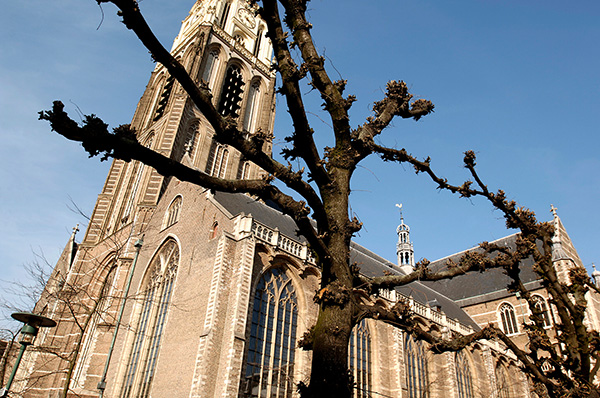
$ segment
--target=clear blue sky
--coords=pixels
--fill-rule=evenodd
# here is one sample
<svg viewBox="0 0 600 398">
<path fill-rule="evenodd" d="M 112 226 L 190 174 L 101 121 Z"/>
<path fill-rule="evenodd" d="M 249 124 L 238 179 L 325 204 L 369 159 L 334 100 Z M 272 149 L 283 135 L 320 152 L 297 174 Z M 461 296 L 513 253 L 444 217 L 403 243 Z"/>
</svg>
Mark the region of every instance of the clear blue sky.
<svg viewBox="0 0 600 398">
<path fill-rule="evenodd" d="M 598 246 L 599 239 L 600 105 L 600 4 L 596 1 L 473 1 L 312 1 L 309 8 L 316 42 L 325 55 L 331 75 L 349 80 L 346 93 L 359 97 L 352 110 L 352 126 L 360 125 L 369 114 L 372 102 L 380 99 L 388 79 L 406 80 L 416 97 L 434 101 L 436 112 L 418 122 L 398 120 L 381 136 L 382 143 L 405 148 L 415 156 L 432 158 L 434 168 L 457 184 L 467 177 L 461 165 L 462 152 L 470 148 L 477 152 L 480 173 L 492 189 L 503 188 L 509 197 L 536 211 L 540 219 L 550 220 L 550 203 L 555 205 L 585 265 L 600 261 Z M 30 0 L 6 2 L 0 15 L 0 183 L 0 259 L 1 279 L 23 279 L 22 264 L 36 260 L 33 252 L 43 252 L 50 262 L 55 262 L 74 225 L 86 221 L 71 210 L 73 202 L 89 215 L 107 173 L 109 163 L 89 158 L 80 147 L 51 132 L 48 124 L 37 121 L 37 111 L 51 107 L 52 100 L 62 99 L 71 115 L 95 113 L 113 126 L 129 122 L 154 66 L 148 54 L 131 32 L 120 23 L 111 4 L 99 8 L 94 0 Z M 425 176 L 415 176 L 409 166 L 385 164 L 374 158 L 366 161 L 353 182 L 352 209 L 364 223 L 358 242 L 395 262 L 395 229 L 400 219 L 394 203 L 403 203 L 405 221 L 410 225 L 417 258 L 427 257 L 432 260 L 508 234 L 498 213 L 482 200 L 465 200 L 437 190 Z M 165 45 L 169 47 L 194 0 L 142 0 L 141 8 Z M 306 87 L 312 106 L 314 128 L 320 134 L 329 134 L 328 123 L 320 113 L 319 98 Z M 275 152 L 282 147 L 282 137 L 290 131 L 286 110 L 280 101 L 277 115 Z"/>
</svg>

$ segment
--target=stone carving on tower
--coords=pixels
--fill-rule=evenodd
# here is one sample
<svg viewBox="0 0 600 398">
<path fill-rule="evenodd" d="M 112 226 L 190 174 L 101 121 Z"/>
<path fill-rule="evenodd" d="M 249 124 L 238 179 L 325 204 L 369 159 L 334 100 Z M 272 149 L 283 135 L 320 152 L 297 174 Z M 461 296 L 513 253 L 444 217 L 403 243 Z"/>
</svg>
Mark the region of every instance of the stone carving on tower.
<svg viewBox="0 0 600 398">
<path fill-rule="evenodd" d="M 410 227 L 404 223 L 402 208 L 402 204 L 395 204 L 400 210 L 401 222 L 397 229 L 398 238 L 397 247 L 398 266 L 403 273 L 408 274 L 414 270 L 414 251 L 413 244 L 410 240 Z"/>
</svg>

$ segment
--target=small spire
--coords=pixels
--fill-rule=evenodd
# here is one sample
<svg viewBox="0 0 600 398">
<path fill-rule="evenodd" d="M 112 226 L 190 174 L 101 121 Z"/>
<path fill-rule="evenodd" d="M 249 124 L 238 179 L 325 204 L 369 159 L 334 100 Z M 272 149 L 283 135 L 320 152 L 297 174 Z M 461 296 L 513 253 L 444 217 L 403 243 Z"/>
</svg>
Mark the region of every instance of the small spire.
<svg viewBox="0 0 600 398">
<path fill-rule="evenodd" d="M 552 203 L 551 206 L 551 210 L 550 210 L 553 215 L 555 218 L 558 217 L 557 213 L 557 209 Z"/>
<path fill-rule="evenodd" d="M 404 205 L 400 204 L 395 204 L 396 208 L 397 206 L 400 212 L 400 215 L 402 223 L 403 223 L 403 217 L 402 206 Z"/>
</svg>

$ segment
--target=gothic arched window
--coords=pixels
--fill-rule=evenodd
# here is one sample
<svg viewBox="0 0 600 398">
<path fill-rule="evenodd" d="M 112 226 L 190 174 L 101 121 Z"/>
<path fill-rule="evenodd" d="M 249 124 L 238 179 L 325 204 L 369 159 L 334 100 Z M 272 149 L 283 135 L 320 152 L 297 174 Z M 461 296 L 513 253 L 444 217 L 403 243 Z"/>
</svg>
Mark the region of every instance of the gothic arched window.
<svg viewBox="0 0 600 398">
<path fill-rule="evenodd" d="M 209 89 L 213 90 L 214 84 L 214 78 L 215 72 L 218 68 L 219 54 L 219 49 L 214 49 L 210 51 L 207 57 L 203 72 L 202 73 L 201 79 L 208 84 Z"/>
<path fill-rule="evenodd" d="M 189 156 L 193 165 L 197 152 L 197 148 L 199 144 L 200 138 L 200 122 L 196 122 L 189 126 L 185 140 L 184 146 L 184 150 Z"/>
<path fill-rule="evenodd" d="M 228 148 L 218 143 L 213 139 L 210 150 L 206 169 L 206 173 L 212 176 L 220 178 L 224 178 L 226 172 L 228 160 L 229 153 Z"/>
<path fill-rule="evenodd" d="M 141 181 L 145 168 L 144 164 L 140 162 L 132 162 L 130 167 L 134 167 L 133 168 L 132 176 L 135 172 L 135 177 L 128 193 L 128 197 L 123 214 L 121 218 L 121 225 L 126 224 L 128 220 L 134 205 L 137 194 Z M 152 134 L 146 141 L 145 148 L 151 148 L 154 137 Z"/>
<path fill-rule="evenodd" d="M 294 373 L 294 358 L 296 342 L 296 332 L 298 315 L 296 294 L 290 279 L 282 269 L 272 269 L 261 277 L 255 291 L 252 313 L 250 333 L 247 349 L 246 367 L 241 382 L 240 393 L 242 397 L 275 397 L 290 398 L 297 387 L 293 379 Z"/>
<path fill-rule="evenodd" d="M 458 398 L 474 398 L 471 372 L 468 359 L 466 355 L 463 351 L 460 351 L 455 354 L 456 377 Z"/>
<path fill-rule="evenodd" d="M 170 240 L 165 243 L 151 262 L 144 282 L 142 307 L 136 330 L 133 348 L 130 355 L 125 375 L 125 379 L 121 396 L 123 398 L 135 397 L 142 398 L 148 397 L 155 372 L 161 340 L 174 285 L 179 259 L 179 250 L 176 241 Z"/>
<path fill-rule="evenodd" d="M 513 334 L 518 332 L 517 323 L 515 313 L 513 306 L 507 303 L 503 303 L 499 309 L 503 332 L 506 334 Z"/>
<path fill-rule="evenodd" d="M 220 113 L 224 116 L 228 116 L 237 117 L 240 107 L 240 103 L 242 96 L 244 84 L 240 67 L 232 64 L 227 70 L 221 92 L 220 102 L 218 108 Z"/>
<path fill-rule="evenodd" d="M 404 355 L 406 375 L 406 381 L 409 398 L 425 398 L 429 397 L 429 386 L 427 368 L 427 360 L 425 350 L 421 342 L 417 341 L 409 334 L 405 334 L 404 349 Z"/>
<path fill-rule="evenodd" d="M 548 327 L 551 326 L 550 315 L 549 316 L 548 306 L 545 299 L 542 297 L 538 295 L 534 295 L 533 294 L 532 299 L 535 303 L 535 305 L 536 309 L 540 311 L 541 313 L 542 322 L 544 327 Z"/>
<path fill-rule="evenodd" d="M 237 179 L 242 180 L 247 179 L 249 178 L 250 164 L 248 161 L 241 160 L 238 168 Z"/>
<path fill-rule="evenodd" d="M 159 120 L 164 114 L 166 108 L 168 104 L 174 83 L 174 79 L 173 76 L 169 76 L 167 79 L 162 91 L 160 98 L 156 107 L 155 113 L 153 121 Z"/>
<path fill-rule="evenodd" d="M 170 205 L 166 214 L 164 229 L 169 227 L 177 222 L 179 218 L 179 214 L 182 202 L 182 196 L 177 196 Z"/>
<path fill-rule="evenodd" d="M 254 82 L 250 87 L 246 104 L 244 115 L 244 121 L 243 130 L 248 133 L 253 133 L 255 129 L 255 122 L 257 118 L 260 88 L 260 82 Z"/>
<path fill-rule="evenodd" d="M 355 398 L 365 398 L 371 396 L 372 383 L 371 360 L 371 340 L 370 333 L 364 318 L 359 324 L 355 326 L 350 337 L 349 352 L 349 367 L 354 379 L 356 385 L 356 389 L 354 395 Z"/>
</svg>

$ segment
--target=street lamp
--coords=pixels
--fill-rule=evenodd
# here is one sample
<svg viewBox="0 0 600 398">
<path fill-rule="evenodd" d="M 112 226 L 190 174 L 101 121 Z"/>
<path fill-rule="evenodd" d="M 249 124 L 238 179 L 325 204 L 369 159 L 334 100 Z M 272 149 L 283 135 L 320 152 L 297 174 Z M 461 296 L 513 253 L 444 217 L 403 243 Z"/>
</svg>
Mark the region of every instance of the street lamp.
<svg viewBox="0 0 600 398">
<path fill-rule="evenodd" d="M 32 345 L 40 327 L 52 327 L 56 326 L 56 322 L 49 318 L 28 312 L 18 312 L 11 314 L 12 318 L 25 324 L 21 330 L 19 342 L 21 345 L 17 358 L 12 370 L 11 374 L 5 387 L 0 390 L 0 398 L 8 397 L 7 396 L 25 350 L 27 346 Z"/>
</svg>

